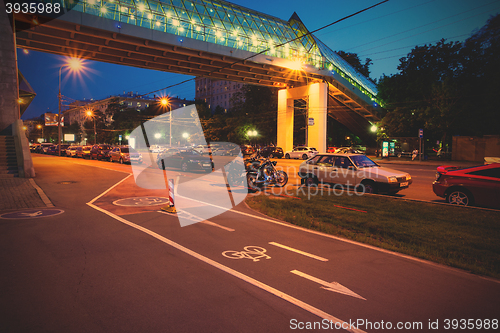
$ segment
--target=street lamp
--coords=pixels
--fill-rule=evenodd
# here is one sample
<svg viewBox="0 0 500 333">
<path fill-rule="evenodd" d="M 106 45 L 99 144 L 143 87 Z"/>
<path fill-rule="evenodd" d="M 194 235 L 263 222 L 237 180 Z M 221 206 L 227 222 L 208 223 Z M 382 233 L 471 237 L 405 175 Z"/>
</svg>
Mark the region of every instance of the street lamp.
<svg viewBox="0 0 500 333">
<path fill-rule="evenodd" d="M 86 113 L 87 117 L 91 118 L 93 119 L 94 131 L 94 144 L 97 144 L 97 136 L 96 127 L 95 116 L 92 110 L 87 110 Z"/>
<path fill-rule="evenodd" d="M 155 133 L 154 136 L 155 137 L 157 141 L 157 146 L 159 144 L 159 140 L 161 137 L 161 133 Z"/>
<path fill-rule="evenodd" d="M 258 134 L 259 133 L 255 130 L 250 130 L 247 132 L 247 136 L 250 138 L 250 142 L 252 142 L 252 138 L 255 138 Z"/>
<path fill-rule="evenodd" d="M 162 108 L 166 108 L 169 109 L 170 113 L 169 114 L 169 145 L 171 148 L 172 132 L 171 134 L 172 126 L 172 115 L 171 111 L 172 111 L 169 99 L 167 98 L 169 97 L 161 97 L 159 101 Z"/>
<path fill-rule="evenodd" d="M 59 67 L 59 80 L 58 103 L 58 155 L 61 156 L 60 146 L 61 144 L 61 102 L 62 98 L 61 91 L 61 75 L 62 69 L 63 67 L 67 67 L 69 68 L 71 72 L 75 72 L 76 73 L 83 69 L 83 65 L 82 60 L 77 58 L 69 58 L 66 63 Z"/>
<path fill-rule="evenodd" d="M 43 130 L 43 126 L 40 124 L 38 124 L 37 127 L 37 129 L 41 129 L 43 143 L 45 141 L 44 138 Z"/>
</svg>

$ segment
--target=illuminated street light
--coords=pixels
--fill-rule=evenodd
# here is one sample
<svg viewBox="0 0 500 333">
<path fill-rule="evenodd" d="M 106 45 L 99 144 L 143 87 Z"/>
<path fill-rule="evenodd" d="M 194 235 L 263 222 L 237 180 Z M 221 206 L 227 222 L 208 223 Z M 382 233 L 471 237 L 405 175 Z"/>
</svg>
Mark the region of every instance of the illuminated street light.
<svg viewBox="0 0 500 333">
<path fill-rule="evenodd" d="M 41 129 L 43 143 L 45 140 L 44 139 L 43 130 L 43 126 L 40 124 L 38 124 L 37 127 L 37 129 Z"/>
<path fill-rule="evenodd" d="M 372 133 L 373 131 L 374 133 L 377 132 L 377 128 L 378 129 L 376 125 L 372 125 L 370 129 Z"/>
<path fill-rule="evenodd" d="M 169 112 L 170 110 L 169 117 L 169 146 L 171 146 L 172 132 L 172 112 L 170 101 L 168 97 L 164 97 L 160 98 L 160 105 L 164 108 L 168 108 Z"/>
<path fill-rule="evenodd" d="M 68 67 L 70 71 L 71 72 L 76 73 L 80 72 L 83 68 L 83 63 L 82 59 L 76 58 L 70 58 L 66 60 L 66 63 L 59 67 L 59 79 L 58 106 L 58 155 L 61 156 L 60 146 L 61 144 L 61 101 L 62 97 L 61 92 L 61 76 L 62 68 L 64 67 Z M 95 123 L 94 121 L 94 125 L 95 127 Z"/>
<path fill-rule="evenodd" d="M 96 127 L 95 116 L 92 110 L 87 110 L 86 113 L 87 117 L 91 118 L 93 119 L 94 129 L 94 144 L 97 144 L 97 136 Z"/>
<path fill-rule="evenodd" d="M 254 137 L 258 136 L 258 132 L 255 130 L 249 130 L 247 131 L 247 135 L 250 139 L 250 142 L 252 142 L 252 138 L 256 138 Z"/>
</svg>

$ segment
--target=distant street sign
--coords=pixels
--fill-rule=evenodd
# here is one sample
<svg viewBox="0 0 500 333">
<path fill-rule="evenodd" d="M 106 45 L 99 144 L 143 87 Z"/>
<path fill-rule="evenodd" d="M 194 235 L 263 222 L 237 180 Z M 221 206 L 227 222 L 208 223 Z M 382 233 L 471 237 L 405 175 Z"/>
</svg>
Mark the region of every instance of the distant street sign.
<svg viewBox="0 0 500 333">
<path fill-rule="evenodd" d="M 51 216 L 58 215 L 64 212 L 63 210 L 57 209 L 32 209 L 30 210 L 26 210 L 7 213 L 0 215 L 0 219 L 19 219 L 36 218 L 47 217 Z"/>
<path fill-rule="evenodd" d="M 423 138 L 423 129 L 419 129 L 419 138 Z"/>
</svg>

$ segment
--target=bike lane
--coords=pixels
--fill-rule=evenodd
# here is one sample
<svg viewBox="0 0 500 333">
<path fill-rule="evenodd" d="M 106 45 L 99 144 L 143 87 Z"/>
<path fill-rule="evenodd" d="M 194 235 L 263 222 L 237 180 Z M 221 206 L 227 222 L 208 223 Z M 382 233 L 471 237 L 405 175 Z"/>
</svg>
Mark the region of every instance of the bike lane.
<svg viewBox="0 0 500 333">
<path fill-rule="evenodd" d="M 494 318 L 496 301 L 500 295 L 500 286 L 497 281 L 488 280 L 457 270 L 412 258 L 406 257 L 364 245 L 309 231 L 257 214 L 241 203 L 233 210 L 212 218 L 207 222 L 180 227 L 176 217 L 159 211 L 126 216 L 127 223 L 139 226 L 189 250 L 195 254 L 210 259 L 207 263 L 219 269 L 226 269 L 217 266 L 221 265 L 265 285 L 258 287 L 286 299 L 318 316 L 318 321 L 326 317 L 335 320 L 361 323 L 399 322 L 421 322 L 423 331 L 429 329 L 429 325 L 436 320 L 468 318 Z M 246 278 L 229 273 L 240 279 Z"/>
</svg>

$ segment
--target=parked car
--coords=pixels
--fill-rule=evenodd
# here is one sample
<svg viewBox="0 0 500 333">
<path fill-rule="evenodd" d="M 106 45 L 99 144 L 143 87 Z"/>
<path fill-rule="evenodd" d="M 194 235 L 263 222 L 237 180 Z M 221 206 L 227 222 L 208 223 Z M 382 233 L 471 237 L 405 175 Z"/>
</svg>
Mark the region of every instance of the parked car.
<svg viewBox="0 0 500 333">
<path fill-rule="evenodd" d="M 445 198 L 448 203 L 463 206 L 476 205 L 480 206 L 500 208 L 500 163 L 489 164 L 467 168 L 461 168 L 454 166 L 445 165 L 437 168 L 436 179 L 433 183 L 433 191 L 437 196 Z"/>
<path fill-rule="evenodd" d="M 57 145 L 53 145 L 49 146 L 45 149 L 44 147 L 44 153 L 50 155 L 57 155 L 58 153 L 57 149 Z"/>
<path fill-rule="evenodd" d="M 260 155 L 263 157 L 276 158 L 281 158 L 284 156 L 283 149 L 280 147 L 271 146 L 267 146 L 260 151 Z"/>
<path fill-rule="evenodd" d="M 81 146 L 77 148 L 76 157 L 79 157 L 85 159 L 87 158 L 90 159 L 90 153 L 92 146 Z"/>
<path fill-rule="evenodd" d="M 288 159 L 292 158 L 303 159 L 305 160 L 310 158 L 319 153 L 317 152 L 316 148 L 300 146 L 295 148 L 291 151 L 285 153 L 285 158 Z"/>
<path fill-rule="evenodd" d="M 339 148 L 335 147 L 328 147 L 326 152 L 329 153 L 335 153 L 335 151 Z"/>
<path fill-rule="evenodd" d="M 156 145 L 151 145 L 149 148 L 150 152 L 153 153 L 160 153 L 164 148 L 160 147 L 162 146 Z"/>
<path fill-rule="evenodd" d="M 163 169 L 162 161 L 166 159 L 179 152 L 179 148 L 167 148 L 157 155 L 157 157 L 156 162 L 159 169 Z M 165 161 L 163 162 L 164 164 L 165 162 Z"/>
<path fill-rule="evenodd" d="M 40 153 L 45 154 L 47 154 L 47 152 L 49 148 L 49 147 L 56 146 L 52 143 L 42 143 L 41 146 Z"/>
<path fill-rule="evenodd" d="M 67 148 L 65 152 L 67 157 L 76 157 L 77 150 L 78 146 L 71 146 Z"/>
<path fill-rule="evenodd" d="M 39 143 L 35 143 L 31 145 L 30 148 L 30 152 L 35 152 L 38 147 L 42 145 Z"/>
<path fill-rule="evenodd" d="M 314 186 L 320 183 L 337 184 L 369 193 L 389 193 L 393 194 L 409 187 L 412 182 L 411 175 L 404 172 L 382 167 L 373 161 L 365 155 L 357 154 L 327 154 L 318 154 L 312 158 L 300 164 L 298 174 L 301 179 L 301 184 L 308 186 Z"/>
<path fill-rule="evenodd" d="M 95 145 L 91 147 L 90 155 L 90 159 L 105 160 L 109 160 L 109 152 L 111 151 L 112 147 L 108 145 Z"/>
<path fill-rule="evenodd" d="M 206 145 L 199 145 L 193 148 L 192 149 L 203 155 L 210 155 L 212 151 L 211 147 Z"/>
<path fill-rule="evenodd" d="M 211 172 L 214 165 L 209 155 L 201 155 L 198 151 L 188 148 L 181 148 L 177 152 L 173 151 L 169 152 L 166 154 L 162 153 L 162 157 L 157 161 L 159 168 L 163 168 L 162 163 L 167 167 L 180 168 L 184 172 L 192 170 L 201 170 L 207 172 Z"/>
<path fill-rule="evenodd" d="M 125 163 L 133 163 L 142 164 L 143 160 L 142 155 L 129 146 L 123 146 L 119 147 L 116 147 L 112 149 L 109 153 L 109 158 L 110 162 L 118 162 L 122 164 Z"/>
<path fill-rule="evenodd" d="M 365 154 L 365 152 L 359 149 L 357 149 L 353 147 L 340 147 L 335 150 L 335 153 L 342 154 Z"/>
<path fill-rule="evenodd" d="M 68 144 L 61 144 L 60 147 L 60 156 L 66 156 L 66 149 L 71 146 Z M 59 155 L 59 145 L 57 145 L 56 148 L 56 155 Z"/>
</svg>

